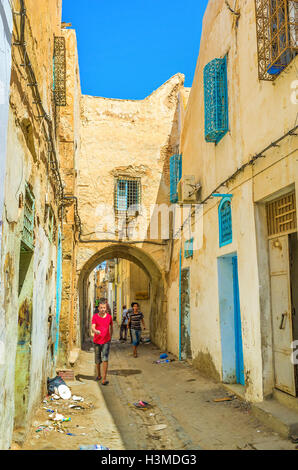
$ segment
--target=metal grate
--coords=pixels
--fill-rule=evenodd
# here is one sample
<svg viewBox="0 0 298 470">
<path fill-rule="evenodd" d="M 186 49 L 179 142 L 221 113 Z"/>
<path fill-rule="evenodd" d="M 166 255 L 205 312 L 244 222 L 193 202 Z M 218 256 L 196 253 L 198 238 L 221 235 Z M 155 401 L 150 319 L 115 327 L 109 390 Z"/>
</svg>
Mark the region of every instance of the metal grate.
<svg viewBox="0 0 298 470">
<path fill-rule="evenodd" d="M 190 240 L 185 241 L 184 256 L 185 258 L 189 258 L 193 257 L 193 246 L 194 238 L 188 239 Z"/>
<path fill-rule="evenodd" d="M 53 85 L 54 99 L 56 106 L 66 106 L 66 52 L 65 37 L 54 37 L 54 45 L 53 68 Z"/>
<path fill-rule="evenodd" d="M 54 232 L 55 218 L 53 210 L 50 206 L 49 208 L 48 213 L 48 234 L 50 242 L 52 243 L 54 238 Z"/>
<path fill-rule="evenodd" d="M 268 236 L 278 235 L 278 234 L 295 232 L 297 229 L 296 204 L 295 191 L 283 196 L 276 200 L 266 204 L 267 220 L 268 232 Z"/>
<path fill-rule="evenodd" d="M 223 198 L 219 206 L 219 243 L 220 247 L 227 245 L 232 243 L 232 215 L 231 202 L 230 198 Z"/>
<path fill-rule="evenodd" d="M 25 189 L 24 212 L 24 216 L 22 236 L 22 241 L 25 246 L 25 249 L 34 250 L 34 218 L 35 200 L 28 186 L 26 185 Z"/>
<path fill-rule="evenodd" d="M 175 154 L 177 155 L 173 155 L 170 159 L 170 202 L 173 203 L 177 203 L 178 201 L 178 184 L 182 176 L 182 155 L 180 154 Z"/>
<path fill-rule="evenodd" d="M 255 0 L 257 37 L 258 51 L 258 57 L 259 79 L 272 81 L 282 72 L 298 53 L 298 0 Z"/>
<path fill-rule="evenodd" d="M 205 140 L 208 142 L 218 143 L 228 131 L 229 127 L 228 116 L 228 99 L 227 76 L 227 59 L 226 57 L 222 59 L 214 59 L 204 67 L 204 90 L 205 112 Z"/>
<path fill-rule="evenodd" d="M 121 177 L 116 180 L 115 185 L 115 208 L 116 212 L 121 213 L 126 212 L 130 209 L 135 211 L 141 203 L 141 182 L 139 178 L 131 179 L 132 178 Z"/>
</svg>

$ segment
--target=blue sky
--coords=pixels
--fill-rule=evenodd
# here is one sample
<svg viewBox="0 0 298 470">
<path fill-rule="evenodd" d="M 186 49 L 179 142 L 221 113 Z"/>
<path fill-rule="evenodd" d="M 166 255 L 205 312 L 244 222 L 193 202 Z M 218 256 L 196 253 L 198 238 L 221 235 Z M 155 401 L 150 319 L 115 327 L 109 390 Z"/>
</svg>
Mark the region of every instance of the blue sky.
<svg viewBox="0 0 298 470">
<path fill-rule="evenodd" d="M 185 86 L 191 86 L 196 65 L 199 49 L 203 15 L 209 0 L 85 0 L 63 0 L 63 21 L 70 22 L 77 32 L 82 90 L 84 94 L 113 98 L 128 99 L 143 99 L 178 72 L 185 74 L 186 78 Z"/>
</svg>

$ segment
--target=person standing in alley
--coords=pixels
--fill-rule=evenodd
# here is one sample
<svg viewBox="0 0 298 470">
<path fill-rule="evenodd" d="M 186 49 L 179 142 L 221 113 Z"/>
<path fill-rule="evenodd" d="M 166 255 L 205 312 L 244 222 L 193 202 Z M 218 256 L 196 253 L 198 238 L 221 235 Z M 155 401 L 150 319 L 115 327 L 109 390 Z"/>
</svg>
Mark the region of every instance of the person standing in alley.
<svg viewBox="0 0 298 470">
<path fill-rule="evenodd" d="M 131 327 L 131 331 L 133 348 L 133 355 L 136 359 L 137 355 L 137 347 L 139 346 L 141 337 L 142 328 L 141 323 L 142 323 L 144 330 L 146 329 L 142 312 L 139 311 L 139 304 L 136 302 L 131 303 L 132 311 L 129 318 L 128 324 L 128 328 Z"/>
<path fill-rule="evenodd" d="M 98 313 L 93 314 L 92 323 L 92 331 L 94 335 L 93 341 L 95 350 L 95 361 L 97 368 L 97 376 L 96 380 L 102 380 L 102 385 L 106 385 L 109 383 L 106 379 L 108 367 L 108 361 L 111 341 L 113 333 L 113 320 L 111 315 L 107 312 L 105 300 L 99 302 Z M 103 374 L 101 377 L 101 364 L 103 364 Z"/>
<path fill-rule="evenodd" d="M 127 314 L 128 310 L 127 311 L 126 305 L 123 305 L 122 318 L 120 329 L 120 336 L 119 340 L 123 340 L 126 341 L 127 339 L 127 330 L 128 318 Z M 123 332 L 124 334 L 124 339 L 123 336 Z"/>
</svg>

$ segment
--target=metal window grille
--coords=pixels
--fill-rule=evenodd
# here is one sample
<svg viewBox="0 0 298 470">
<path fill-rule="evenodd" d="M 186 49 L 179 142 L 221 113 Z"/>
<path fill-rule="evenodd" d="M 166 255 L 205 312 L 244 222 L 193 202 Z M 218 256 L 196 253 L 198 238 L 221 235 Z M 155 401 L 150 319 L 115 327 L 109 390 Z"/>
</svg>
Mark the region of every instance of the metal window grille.
<svg viewBox="0 0 298 470">
<path fill-rule="evenodd" d="M 177 203 L 178 201 L 178 184 L 182 176 L 182 155 L 180 154 L 175 154 L 177 155 L 173 155 L 170 159 L 170 202 L 173 203 Z"/>
<path fill-rule="evenodd" d="M 296 200 L 295 195 L 295 191 L 266 204 L 268 234 L 268 237 L 278 235 L 284 233 L 291 233 L 297 231 Z"/>
<path fill-rule="evenodd" d="M 120 213 L 127 212 L 131 209 L 136 210 L 140 206 L 141 202 L 141 182 L 139 178 L 132 179 L 130 178 L 122 177 L 117 179 L 115 185 L 115 208 L 116 212 Z"/>
<path fill-rule="evenodd" d="M 184 257 L 187 258 L 192 258 L 193 256 L 193 246 L 194 238 L 192 238 L 186 241 L 185 242 Z"/>
<path fill-rule="evenodd" d="M 49 239 L 51 243 L 53 242 L 54 234 L 54 222 L 55 220 L 54 213 L 51 207 L 49 207 L 48 216 L 48 233 Z"/>
<path fill-rule="evenodd" d="M 65 37 L 54 37 L 54 45 L 53 68 L 53 85 L 54 99 L 56 106 L 66 106 L 66 52 Z"/>
<path fill-rule="evenodd" d="M 34 249 L 34 220 L 35 200 L 33 195 L 30 190 L 27 184 L 25 188 L 24 211 L 24 218 L 23 225 L 22 238 L 23 246 L 25 250 L 30 250 L 30 251 Z"/>
<path fill-rule="evenodd" d="M 218 143 L 228 131 L 229 127 L 228 110 L 228 98 L 227 75 L 227 59 L 226 57 L 222 59 L 214 59 L 204 67 L 204 90 L 205 112 L 205 140 L 208 142 Z"/>
<path fill-rule="evenodd" d="M 258 55 L 258 59 L 259 79 L 272 81 L 282 72 L 298 53 L 298 0 L 255 0 Z"/>
<path fill-rule="evenodd" d="M 219 243 L 220 247 L 227 245 L 232 243 L 232 213 L 231 202 L 230 198 L 223 198 L 219 206 Z"/>
</svg>

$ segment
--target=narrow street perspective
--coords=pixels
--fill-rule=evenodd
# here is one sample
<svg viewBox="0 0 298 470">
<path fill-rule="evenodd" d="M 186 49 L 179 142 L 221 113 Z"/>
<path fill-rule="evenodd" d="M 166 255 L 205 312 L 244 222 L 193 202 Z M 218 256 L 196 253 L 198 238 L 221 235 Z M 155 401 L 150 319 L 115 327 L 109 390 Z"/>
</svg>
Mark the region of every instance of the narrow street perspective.
<svg viewBox="0 0 298 470">
<path fill-rule="evenodd" d="M 62 0 L 0 0 L 0 450 L 208 451 L 221 450 L 298 450 L 298 211 L 298 0 L 184 0 L 161 0 L 158 12 L 150 2 L 102 2 Z"/>
</svg>

